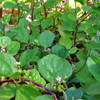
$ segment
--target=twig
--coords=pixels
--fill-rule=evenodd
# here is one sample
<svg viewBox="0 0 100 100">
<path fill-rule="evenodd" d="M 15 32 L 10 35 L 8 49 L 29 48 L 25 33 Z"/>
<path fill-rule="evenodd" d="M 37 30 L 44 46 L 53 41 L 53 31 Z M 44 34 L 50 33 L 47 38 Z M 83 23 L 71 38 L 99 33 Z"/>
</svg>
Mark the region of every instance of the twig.
<svg viewBox="0 0 100 100">
<path fill-rule="evenodd" d="M 67 2 L 67 0 L 65 0 L 63 4 L 62 4 L 60 8 L 60 13 L 62 9 L 62 8 Z"/>
<path fill-rule="evenodd" d="M 46 19 L 47 17 L 47 13 L 44 1 L 43 3 L 44 10 L 45 16 Z"/>
<path fill-rule="evenodd" d="M 78 71 L 73 73 L 73 74 L 77 74 L 78 73 L 84 68 L 88 59 L 90 55 L 91 51 L 90 51 L 88 55 L 86 60 L 85 61 L 83 65 Z"/>
<path fill-rule="evenodd" d="M 74 47 L 76 45 L 76 41 L 78 28 L 77 26 L 77 24 L 75 28 L 76 30 L 74 34 Z M 75 9 L 76 19 L 77 17 L 77 13 L 76 9 L 77 7 L 76 0 L 75 1 Z M 77 19 L 76 21 L 76 24 L 78 23 Z"/>
<path fill-rule="evenodd" d="M 61 90 L 63 93 L 65 97 L 65 100 L 67 100 L 67 96 L 65 92 L 63 92 L 65 91 L 61 89 Z"/>
<path fill-rule="evenodd" d="M 83 17 L 83 16 L 87 14 L 85 11 L 78 19 L 78 20 Z"/>
<path fill-rule="evenodd" d="M 44 51 L 40 49 L 38 50 L 43 53 L 45 55 L 46 55 Z"/>
<path fill-rule="evenodd" d="M 38 86 L 42 88 L 47 91 L 53 96 L 54 100 L 58 100 L 55 94 L 54 93 L 53 94 L 51 90 L 47 88 L 42 85 L 35 82 L 27 79 L 26 81 Z"/>
<path fill-rule="evenodd" d="M 18 12 L 18 23 L 20 19 L 20 10 L 17 0 L 15 0 L 16 4 L 17 4 Z"/>
<path fill-rule="evenodd" d="M 32 12 L 31 16 L 32 22 L 34 20 L 33 15 L 34 9 L 34 5 L 33 4 L 34 0 L 33 0 L 32 4 L 31 2 Z"/>
<path fill-rule="evenodd" d="M 90 14 L 89 12 L 89 14 L 78 23 L 77 22 L 76 28 L 78 28 L 78 27 L 82 22 L 86 20 L 86 19 Z"/>
</svg>

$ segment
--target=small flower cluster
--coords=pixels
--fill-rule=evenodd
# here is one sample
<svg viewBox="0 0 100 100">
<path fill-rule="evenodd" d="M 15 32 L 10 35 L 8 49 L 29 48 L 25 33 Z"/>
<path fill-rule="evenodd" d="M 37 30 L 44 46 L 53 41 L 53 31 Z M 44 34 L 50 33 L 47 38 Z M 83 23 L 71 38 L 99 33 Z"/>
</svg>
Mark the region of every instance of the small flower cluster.
<svg viewBox="0 0 100 100">
<path fill-rule="evenodd" d="M 16 61 L 14 64 L 16 67 L 20 67 L 20 65 L 21 63 Z"/>
<path fill-rule="evenodd" d="M 7 52 L 5 50 L 6 46 L 2 46 L 2 44 L 0 44 L 0 52 Z"/>
<path fill-rule="evenodd" d="M 61 82 L 61 77 L 57 76 L 56 81 L 57 82 Z"/>
<path fill-rule="evenodd" d="M 52 50 L 49 48 L 45 49 L 43 50 L 49 52 Z"/>
<path fill-rule="evenodd" d="M 76 70 L 77 69 L 73 63 L 72 66 L 72 71 Z"/>
<path fill-rule="evenodd" d="M 89 0 L 89 2 L 92 6 L 93 2 L 94 4 L 93 0 Z"/>
</svg>

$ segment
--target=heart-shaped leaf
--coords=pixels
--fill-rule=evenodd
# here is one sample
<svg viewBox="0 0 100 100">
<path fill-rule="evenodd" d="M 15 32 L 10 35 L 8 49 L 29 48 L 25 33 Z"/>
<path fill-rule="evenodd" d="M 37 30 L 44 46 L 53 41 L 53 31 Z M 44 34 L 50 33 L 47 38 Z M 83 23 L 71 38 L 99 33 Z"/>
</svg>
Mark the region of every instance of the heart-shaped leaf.
<svg viewBox="0 0 100 100">
<path fill-rule="evenodd" d="M 72 74 L 72 70 L 71 66 L 68 61 L 63 58 L 58 57 L 57 55 L 51 54 L 49 55 L 48 55 L 41 59 L 38 63 L 38 67 L 39 71 L 44 78 L 49 81 L 52 82 L 56 81 L 57 76 L 61 77 L 63 79 L 65 76 L 68 77 Z"/>
</svg>

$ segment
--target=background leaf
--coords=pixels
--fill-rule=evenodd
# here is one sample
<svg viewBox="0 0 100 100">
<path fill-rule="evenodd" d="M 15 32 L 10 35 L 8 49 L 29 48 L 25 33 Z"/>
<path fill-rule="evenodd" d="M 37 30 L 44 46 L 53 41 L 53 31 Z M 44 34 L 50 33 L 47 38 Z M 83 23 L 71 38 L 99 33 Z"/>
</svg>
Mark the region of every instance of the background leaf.
<svg viewBox="0 0 100 100">
<path fill-rule="evenodd" d="M 50 31 L 45 31 L 42 33 L 41 34 L 39 38 L 39 44 L 45 47 L 46 48 L 51 46 L 55 37 L 55 35 Z"/>
</svg>

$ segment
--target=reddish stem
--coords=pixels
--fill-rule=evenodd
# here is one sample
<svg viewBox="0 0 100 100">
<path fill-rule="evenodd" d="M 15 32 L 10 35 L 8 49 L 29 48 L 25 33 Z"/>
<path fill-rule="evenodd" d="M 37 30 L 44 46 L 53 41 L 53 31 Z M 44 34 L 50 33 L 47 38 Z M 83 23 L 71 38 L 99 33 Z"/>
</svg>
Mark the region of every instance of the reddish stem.
<svg viewBox="0 0 100 100">
<path fill-rule="evenodd" d="M 37 83 L 28 79 L 24 80 L 28 82 L 29 82 L 35 85 L 44 89 L 44 90 L 49 92 L 49 94 L 51 94 L 53 96 L 54 100 L 58 100 L 55 94 L 49 89 L 40 84 Z M 17 78 L 13 79 L 10 79 L 2 81 L 0 81 L 0 86 L 4 83 L 12 82 L 17 81 L 23 81 L 23 79 Z"/>
<path fill-rule="evenodd" d="M 3 12 L 1 7 L 0 10 L 0 18 L 2 18 L 2 12 Z"/>
</svg>

